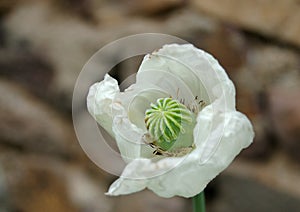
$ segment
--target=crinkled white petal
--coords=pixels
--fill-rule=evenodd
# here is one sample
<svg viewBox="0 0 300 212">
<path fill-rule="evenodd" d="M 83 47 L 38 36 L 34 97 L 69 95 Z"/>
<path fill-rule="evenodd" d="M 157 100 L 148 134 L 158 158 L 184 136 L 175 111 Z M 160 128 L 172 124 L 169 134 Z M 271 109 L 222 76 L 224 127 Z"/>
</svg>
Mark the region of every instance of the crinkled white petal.
<svg viewBox="0 0 300 212">
<path fill-rule="evenodd" d="M 223 111 L 235 109 L 235 90 L 231 81 L 224 70 L 214 58 L 209 54 L 189 44 L 184 45 L 172 44 L 170 45 L 166 45 L 161 49 L 146 56 L 141 65 L 137 74 L 137 84 L 150 83 L 156 84 L 166 90 L 166 81 L 174 87 L 178 87 L 172 93 L 173 97 L 177 97 L 174 93 L 179 89 L 178 97 L 185 99 L 189 102 L 191 102 L 190 95 L 191 93 L 193 98 L 197 96 L 208 104 L 216 100 L 221 101 Z M 190 90 L 188 93 L 179 82 L 179 81 L 183 82 Z M 170 74 L 177 80 L 170 79 Z"/>
<path fill-rule="evenodd" d="M 210 105 L 200 112 L 197 119 L 198 123 L 194 130 L 194 134 L 196 145 L 196 149 L 186 156 L 179 158 L 171 157 L 162 159 L 156 162 L 149 159 L 136 159 L 127 165 L 119 179 L 111 185 L 107 194 L 110 195 L 118 195 L 131 193 L 139 191 L 145 188 L 148 188 L 160 196 L 165 197 L 171 197 L 175 195 L 186 197 L 191 197 L 202 191 L 210 181 L 229 165 L 238 153 L 252 142 L 254 135 L 251 124 L 247 118 L 242 114 L 236 111 L 231 111 L 224 113 L 215 112 L 212 105 Z"/>
<path fill-rule="evenodd" d="M 112 129 L 112 122 L 115 115 L 119 115 L 125 113 L 123 106 L 114 101 L 115 96 L 120 92 L 117 81 L 113 78 L 108 75 L 105 75 L 104 80 L 98 83 L 93 84 L 90 88 L 87 98 L 87 107 L 89 112 L 100 125 L 108 132 L 113 136 Z"/>
<path fill-rule="evenodd" d="M 126 116 L 116 116 L 113 121 L 113 133 L 114 131 L 116 141 L 122 157 L 124 161 L 128 163 L 129 162 L 141 156 L 141 148 L 143 144 L 143 131 L 130 122 Z"/>
<path fill-rule="evenodd" d="M 147 89 L 151 86 L 155 85 L 163 90 L 169 94 L 167 95 L 179 100 L 184 100 L 186 104 L 191 104 L 195 101 L 195 96 L 201 96 L 200 92 L 194 92 L 193 91 L 186 83 L 181 77 L 167 70 L 163 70 L 163 66 L 159 69 L 142 69 L 143 71 L 142 72 L 138 72 L 137 77 L 137 83 L 142 85 Z M 143 62 L 141 67 L 144 67 L 143 64 L 147 64 L 148 59 L 144 59 L 144 62 Z M 194 80 L 197 78 L 195 77 L 189 77 Z M 189 75 L 184 75 L 183 71 L 181 76 L 187 76 Z M 200 88 L 200 86 L 199 81 L 197 85 L 199 85 Z M 205 89 L 200 90 L 203 91 L 203 93 Z M 198 88 L 197 91 L 200 91 Z"/>
</svg>

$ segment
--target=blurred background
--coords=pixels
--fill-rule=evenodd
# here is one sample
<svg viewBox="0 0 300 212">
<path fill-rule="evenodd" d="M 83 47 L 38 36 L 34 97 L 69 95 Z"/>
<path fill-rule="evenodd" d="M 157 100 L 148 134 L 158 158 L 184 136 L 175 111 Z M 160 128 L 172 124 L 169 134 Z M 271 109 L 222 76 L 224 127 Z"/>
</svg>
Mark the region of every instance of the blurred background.
<svg viewBox="0 0 300 212">
<path fill-rule="evenodd" d="M 153 32 L 170 34 L 188 41 L 214 55 L 226 69 L 237 88 L 237 108 L 250 118 L 256 131 L 255 142 L 238 156 L 232 165 L 216 178 L 206 189 L 207 211 L 214 212 L 250 211 L 266 212 L 300 211 L 300 35 L 300 0 L 154 0 L 148 1 L 128 0 L 0 0 L 0 184 L 0 212 L 76 211 L 81 212 L 129 212 L 168 211 L 179 212 L 192 211 L 191 200 L 178 197 L 167 199 L 160 198 L 149 191 L 118 197 L 107 197 L 103 194 L 116 177 L 100 169 L 90 161 L 80 147 L 73 130 L 71 110 L 72 94 L 76 79 L 86 61 L 99 49 L 106 44 L 124 36 L 138 33 Z M 136 57 L 118 65 L 110 74 L 120 80 L 136 71 L 142 58 Z"/>
</svg>

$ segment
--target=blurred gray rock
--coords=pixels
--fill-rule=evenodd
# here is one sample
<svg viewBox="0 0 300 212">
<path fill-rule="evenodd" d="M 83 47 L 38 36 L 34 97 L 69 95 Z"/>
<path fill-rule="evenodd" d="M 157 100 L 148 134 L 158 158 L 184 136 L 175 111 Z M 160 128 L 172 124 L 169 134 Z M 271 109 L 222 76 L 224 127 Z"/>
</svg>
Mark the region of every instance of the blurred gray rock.
<svg viewBox="0 0 300 212">
<path fill-rule="evenodd" d="M 144 212 L 150 212 L 154 211 L 161 212 L 169 211 L 178 212 L 183 212 L 188 211 L 187 208 L 189 208 L 191 203 L 192 202 L 187 199 L 178 197 L 168 198 L 162 198 L 158 196 L 151 191 L 145 190 L 146 191 L 138 192 L 139 193 L 124 196 L 114 197 L 116 202 L 117 202 L 113 211 L 118 212 L 128 211 L 137 212 L 143 211 Z"/>
<path fill-rule="evenodd" d="M 219 18 L 220 20 L 228 22 L 246 29 L 251 30 L 287 41 L 299 46 L 300 46 L 300 37 L 299 39 L 300 29 L 299 23 L 300 17 L 300 9 L 298 0 L 280 1 L 282 0 L 259 0 L 251 1 L 229 0 L 226 1 L 222 0 L 193 0 L 192 4 L 200 10 Z"/>
<path fill-rule="evenodd" d="M 0 211 L 6 212 L 9 211 L 10 206 L 8 194 L 7 196 L 7 188 L 6 177 L 2 168 L 1 162 L 0 164 Z"/>
<path fill-rule="evenodd" d="M 178 36 L 191 40 L 194 35 L 202 33 L 208 37 L 213 32 L 217 25 L 214 21 L 209 18 L 194 11 L 183 10 L 179 12 L 171 13 L 171 16 L 161 20 L 152 20 L 145 18 L 139 18 L 135 16 L 124 16 L 128 12 L 125 7 L 120 10 L 118 8 L 118 3 L 111 2 L 108 7 L 99 3 L 94 12 L 97 20 L 99 18 L 99 25 L 95 25 L 80 21 L 67 14 L 63 14 L 53 6 L 53 2 L 47 1 L 38 2 L 33 0 L 26 4 L 17 6 L 4 20 L 4 25 L 7 32 L 6 40 L 8 46 L 14 47 L 21 40 L 25 40 L 33 51 L 41 54 L 50 65 L 53 70 L 53 75 L 49 89 L 49 93 L 58 100 L 55 104 L 59 104 L 58 107 L 70 109 L 73 90 L 78 76 L 84 65 L 94 53 L 106 44 L 122 37 L 138 33 L 153 32 L 169 33 Z M 104 73 L 111 70 L 100 70 L 106 65 L 104 60 L 104 64 L 99 64 L 99 81 Z M 138 71 L 131 69 L 121 70 L 127 76 Z M 135 45 L 138 46 L 149 45 L 141 42 Z M 108 14 L 104 10 L 108 8 L 113 11 Z M 168 1 L 175 5 L 180 1 Z M 114 56 L 118 58 L 119 54 Z M 142 5 L 143 3 L 136 3 Z"/>
<path fill-rule="evenodd" d="M 16 5 L 21 1 L 18 0 L 2 0 L 0 3 L 0 19 L 6 15 L 12 10 L 13 10 Z"/>
<path fill-rule="evenodd" d="M 270 211 L 275 212 L 296 211 L 300 210 L 300 199 L 296 197 L 277 190 L 273 190 L 263 185 L 258 183 L 251 179 L 244 178 L 227 175 L 223 174 L 220 178 L 220 188 L 219 199 L 214 202 L 208 210 L 214 212 L 229 212 L 234 211 L 253 212 L 251 211 L 259 212 L 263 212 Z"/>
<path fill-rule="evenodd" d="M 258 159 L 265 158 L 269 156 L 274 150 L 277 144 L 286 149 L 290 149 L 288 154 L 295 155 L 295 153 L 291 153 L 292 149 L 299 149 L 300 147 L 297 146 L 299 135 L 295 134 L 297 127 L 298 115 L 294 114 L 290 116 L 280 115 L 286 112 L 290 106 L 294 105 L 299 108 L 297 105 L 296 94 L 299 90 L 296 85 L 300 83 L 297 71 L 300 66 L 300 55 L 295 51 L 285 48 L 272 45 L 265 45 L 261 43 L 253 43 L 247 51 L 244 66 L 237 72 L 233 75 L 233 79 L 236 84 L 237 90 L 237 105 L 238 109 L 248 115 L 254 126 L 255 134 L 254 143 L 247 149 L 243 153 L 243 155 Z M 290 130 L 288 133 L 286 128 L 290 129 L 293 128 L 293 134 Z M 277 107 L 286 108 L 279 111 Z M 285 136 L 282 135 L 282 131 L 285 131 Z M 290 84 L 285 86 L 282 84 Z"/>
<path fill-rule="evenodd" d="M 60 212 L 71 211 L 78 211 L 72 205 L 67 193 L 64 182 L 58 174 L 52 171 L 54 163 L 39 156 L 24 157 L 14 153 L 4 152 L 1 149 L 0 164 L 3 168 L 4 176 L 6 179 L 6 197 L 8 200 L 7 204 L 8 211 L 49 211 L 56 211 Z"/>
<path fill-rule="evenodd" d="M 96 176 L 91 175 L 86 169 L 80 167 L 74 166 L 68 166 L 66 167 L 61 167 L 66 171 L 62 171 L 68 194 L 74 206 L 80 210 L 78 211 L 82 211 L 99 212 L 97 211 L 106 212 L 111 212 L 114 204 L 118 204 L 114 198 L 111 198 L 105 195 L 107 184 L 106 186 L 103 179 Z"/>
<path fill-rule="evenodd" d="M 49 100 L 52 96 L 50 92 L 51 87 L 54 75 L 53 70 L 50 63 L 44 58 L 39 54 L 33 52 L 27 47 L 25 43 L 20 42 L 19 46 L 13 48 L 5 47 L 0 49 L 0 76 L 6 79 L 12 80 L 24 86 L 28 90 L 32 93 L 41 98 L 45 100 Z"/>
<path fill-rule="evenodd" d="M 8 81 L 1 80 L 0 87 L 0 115 L 1 119 L 0 128 L 0 145 L 5 145 L 9 147 L 18 149 L 22 151 L 28 151 L 58 155 L 62 157 L 77 157 L 77 154 L 81 153 L 72 130 L 71 125 L 50 108 L 32 96 L 17 85 Z"/>
<path fill-rule="evenodd" d="M 283 76 L 287 73 L 299 69 L 300 63 L 300 56 L 299 52 L 286 48 L 273 45 L 265 45 L 262 43 L 257 44 L 253 44 L 249 50 L 247 56 L 247 65 L 249 69 L 253 72 L 253 76 L 255 77 L 257 85 L 258 86 L 264 89 L 279 80 L 280 81 Z"/>
<path fill-rule="evenodd" d="M 294 72 L 286 73 L 284 77 L 282 77 L 280 81 L 269 87 L 268 92 L 269 101 L 270 107 L 270 118 L 272 121 L 272 126 L 274 131 L 279 138 L 280 147 L 286 150 L 288 155 L 294 159 L 299 162 L 300 160 L 299 149 L 300 151 L 300 94 L 300 75 L 299 70 L 295 70 Z"/>
<path fill-rule="evenodd" d="M 50 2 L 46 1 L 38 2 L 33 1 L 25 5 L 21 5 L 15 8 L 5 20 L 5 27 L 7 31 L 7 46 L 13 46 L 20 40 L 24 40 L 28 42 L 33 51 L 41 53 L 48 61 L 51 64 L 54 71 L 54 75 L 50 91 L 52 93 L 59 99 L 59 104 L 63 107 L 70 109 L 73 88 L 79 73 L 85 63 L 99 47 L 100 34 L 91 25 L 83 23 L 69 16 L 64 16 L 57 10 L 55 10 Z"/>
<path fill-rule="evenodd" d="M 4 185 L 6 188 L 4 195 L 7 200 L 5 205 L 11 211 L 56 211 L 60 212 L 86 211 L 96 212 L 101 211 L 105 212 L 111 210 L 113 200 L 104 195 L 105 189 L 101 176 L 94 175 L 87 171 L 85 167 L 78 164 L 62 162 L 61 160 L 36 154 L 25 154 L 21 155 L 14 152 L 0 149 L 0 165 L 4 172 L 1 176 L 5 179 Z"/>
<path fill-rule="evenodd" d="M 127 3 L 130 8 L 131 13 L 143 15 L 162 14 L 162 13 L 167 11 L 171 9 L 178 8 L 179 6 L 183 6 L 184 0 L 156 0 L 148 1 L 130 0 L 126 0 L 125 2 Z"/>
<path fill-rule="evenodd" d="M 280 148 L 286 149 L 289 155 L 297 160 L 299 154 L 297 153 L 300 148 L 299 143 L 299 125 L 300 121 L 299 114 L 299 105 L 298 100 L 300 97 L 300 79 L 299 75 L 300 63 L 300 55 L 295 51 L 270 45 L 268 46 L 259 45 L 252 47 L 247 56 L 248 69 L 252 72 L 250 77 L 246 77 L 248 83 L 252 81 L 252 88 L 259 94 L 260 92 L 264 96 L 258 96 L 258 109 L 265 115 L 266 131 L 273 134 L 273 142 L 278 141 Z M 265 99 L 259 99 L 259 97 L 263 98 Z"/>
</svg>

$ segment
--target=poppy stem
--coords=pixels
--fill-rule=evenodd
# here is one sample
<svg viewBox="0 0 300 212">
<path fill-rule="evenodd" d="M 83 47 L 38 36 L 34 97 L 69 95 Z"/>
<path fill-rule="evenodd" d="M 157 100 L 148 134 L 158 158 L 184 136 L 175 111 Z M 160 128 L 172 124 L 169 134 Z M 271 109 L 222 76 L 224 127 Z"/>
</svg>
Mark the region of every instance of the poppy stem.
<svg viewBox="0 0 300 212">
<path fill-rule="evenodd" d="M 205 212 L 205 200 L 204 191 L 201 192 L 192 198 L 193 206 L 193 212 Z"/>
</svg>

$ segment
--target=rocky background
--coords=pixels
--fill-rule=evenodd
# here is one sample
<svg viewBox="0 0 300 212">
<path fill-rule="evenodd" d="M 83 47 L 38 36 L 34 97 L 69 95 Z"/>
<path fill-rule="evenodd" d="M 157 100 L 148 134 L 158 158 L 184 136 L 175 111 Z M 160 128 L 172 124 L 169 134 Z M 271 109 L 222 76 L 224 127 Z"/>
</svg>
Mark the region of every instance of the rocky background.
<svg viewBox="0 0 300 212">
<path fill-rule="evenodd" d="M 168 211 L 181 212 L 192 211 L 191 200 L 177 197 L 169 199 L 163 199 L 148 191 L 121 197 L 106 197 L 104 193 L 110 184 L 116 177 L 100 169 L 89 160 L 80 147 L 73 129 L 71 111 L 72 92 L 78 75 L 86 61 L 100 48 L 110 42 L 127 35 L 148 32 L 158 32 L 178 36 L 213 54 L 225 68 L 237 87 L 237 108 L 247 114 L 254 125 L 256 136 L 254 144 L 242 153 L 229 168 L 215 179 L 206 189 L 207 211 L 214 212 L 248 211 L 266 212 L 300 211 L 300 30 L 300 0 L 154 0 L 150 1 L 130 0 L 0 0 L 0 196 L 0 212 L 83 211 L 81 212 Z M 141 58 L 135 58 L 111 73 L 119 79 L 136 71 Z"/>
</svg>

